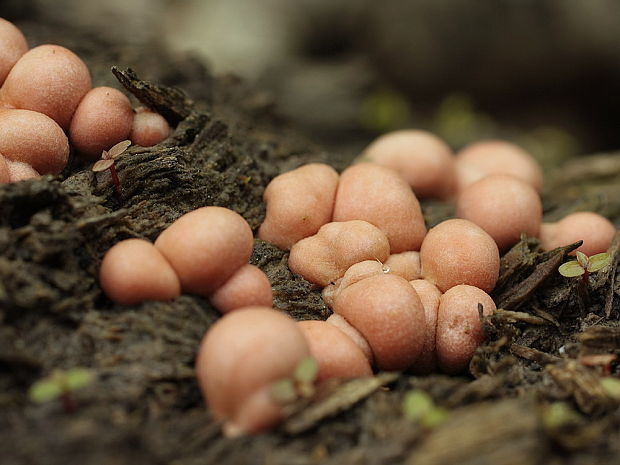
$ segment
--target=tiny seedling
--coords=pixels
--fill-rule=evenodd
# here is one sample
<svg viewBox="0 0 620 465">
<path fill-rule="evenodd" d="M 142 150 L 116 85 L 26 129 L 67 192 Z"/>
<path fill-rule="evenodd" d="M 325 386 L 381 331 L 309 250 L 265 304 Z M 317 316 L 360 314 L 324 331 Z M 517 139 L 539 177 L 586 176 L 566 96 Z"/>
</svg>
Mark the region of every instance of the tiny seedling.
<svg viewBox="0 0 620 465">
<path fill-rule="evenodd" d="M 448 418 L 448 411 L 442 407 L 436 406 L 432 398 L 425 392 L 421 390 L 412 390 L 405 395 L 402 408 L 404 416 L 410 420 L 418 424 L 424 428 L 431 429 L 443 423 Z"/>
<path fill-rule="evenodd" d="M 284 404 L 292 403 L 298 399 L 311 397 L 315 393 L 314 382 L 318 373 L 318 363 L 313 357 L 307 357 L 300 362 L 293 374 L 290 378 L 286 378 L 275 381 L 271 386 L 271 393 L 273 398 L 278 402 Z"/>
<path fill-rule="evenodd" d="M 542 412 L 542 424 L 544 429 L 549 433 L 554 433 L 564 428 L 580 424 L 583 420 L 582 416 L 578 413 L 566 402 L 554 402 L 543 407 Z"/>
<path fill-rule="evenodd" d="M 116 144 L 108 151 L 102 151 L 101 160 L 97 161 L 92 167 L 92 171 L 96 173 L 101 172 L 106 170 L 110 170 L 111 177 L 117 194 L 119 197 L 121 194 L 121 185 L 117 173 L 115 165 L 115 161 L 120 155 L 124 153 L 131 144 L 130 140 L 125 140 Z"/>
<path fill-rule="evenodd" d="M 76 390 L 88 386 L 94 379 L 92 372 L 84 368 L 74 368 L 67 370 L 55 370 L 48 376 L 34 383 L 29 390 L 29 396 L 32 401 L 39 403 L 47 402 L 56 399 L 61 399 L 64 409 L 67 413 L 71 413 L 75 411 L 75 405 L 72 394 Z"/>
<path fill-rule="evenodd" d="M 560 266 L 558 270 L 562 276 L 569 277 L 574 277 L 581 276 L 584 283 L 588 282 L 589 275 L 602 269 L 609 265 L 611 262 L 611 257 L 609 253 L 600 253 L 590 257 L 577 250 L 576 255 L 577 260 L 570 261 Z"/>
<path fill-rule="evenodd" d="M 609 253 L 604 253 L 596 254 L 590 257 L 577 250 L 576 255 L 577 260 L 573 260 L 565 263 L 558 268 L 561 275 L 569 278 L 582 276 L 578 286 L 579 304 L 583 311 L 589 300 L 588 286 L 590 274 L 599 271 L 607 266 L 611 263 L 611 257 Z"/>
</svg>

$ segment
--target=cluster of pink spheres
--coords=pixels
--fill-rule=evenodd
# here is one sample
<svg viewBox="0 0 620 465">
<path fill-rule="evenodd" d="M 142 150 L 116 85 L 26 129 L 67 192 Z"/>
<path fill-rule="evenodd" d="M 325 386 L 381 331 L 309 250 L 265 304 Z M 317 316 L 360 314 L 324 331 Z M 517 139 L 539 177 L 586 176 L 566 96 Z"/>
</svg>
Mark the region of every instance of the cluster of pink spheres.
<svg viewBox="0 0 620 465">
<path fill-rule="evenodd" d="M 237 213 L 223 207 L 203 207 L 181 216 L 158 236 L 154 244 L 142 239 L 128 239 L 115 244 L 105 255 L 100 268 L 100 283 L 106 295 L 116 302 L 126 305 L 136 304 L 148 300 L 170 300 L 179 296 L 182 291 L 208 297 L 213 305 L 222 313 L 249 306 L 272 306 L 272 291 L 268 278 L 258 267 L 248 264 L 253 245 L 253 234 L 247 222 Z"/>
<path fill-rule="evenodd" d="M 101 152 L 128 138 L 135 144 L 143 146 L 152 146 L 169 136 L 170 128 L 162 116 L 142 108 L 134 111 L 128 98 L 118 90 L 108 87 L 92 88 L 90 72 L 84 62 L 70 50 L 57 45 L 40 45 L 29 50 L 26 40 L 20 30 L 11 23 L 0 17 L 0 183 L 13 182 L 42 175 L 59 173 L 67 163 L 70 151 L 69 141 L 80 155 L 89 160 L 99 158 Z"/>
<path fill-rule="evenodd" d="M 318 380 L 367 376 L 378 370 L 409 370 L 420 375 L 438 370 L 455 374 L 465 371 L 476 348 L 483 340 L 478 305 L 487 316 L 497 308 L 488 293 L 494 288 L 499 272 L 501 252 L 518 242 L 522 233 L 539 238 L 546 250 L 584 239 L 581 250 L 589 255 L 607 250 L 616 232 L 612 223 L 591 211 L 572 214 L 557 223 L 541 224 L 542 208 L 539 193 L 542 187 L 542 172 L 532 157 L 520 148 L 502 140 L 475 143 L 455 155 L 438 137 L 424 131 L 410 130 L 383 135 L 367 148 L 361 161 L 340 173 L 325 164 L 309 164 L 274 178 L 263 193 L 268 212 L 257 236 L 289 251 L 289 269 L 323 288 L 323 300 L 334 312 L 326 321 L 296 321 L 272 308 L 271 288 L 264 273 L 247 263 L 252 247 L 252 234 L 246 222 L 237 214 L 221 207 L 205 207 L 182 216 L 158 237 L 155 245 L 137 240 L 123 241 L 109 251 L 101 267 L 101 284 L 108 296 L 120 303 L 172 298 L 185 291 L 206 296 L 225 314 L 205 335 L 196 362 L 198 381 L 214 417 L 223 421 L 225 435 L 259 432 L 276 424 L 281 418 L 282 404 L 271 392 L 275 382 L 288 378 L 309 355 L 319 363 Z M 417 195 L 455 201 L 459 218 L 447 220 L 427 231 Z M 154 272 L 156 262 L 161 264 L 161 273 Z"/>
</svg>

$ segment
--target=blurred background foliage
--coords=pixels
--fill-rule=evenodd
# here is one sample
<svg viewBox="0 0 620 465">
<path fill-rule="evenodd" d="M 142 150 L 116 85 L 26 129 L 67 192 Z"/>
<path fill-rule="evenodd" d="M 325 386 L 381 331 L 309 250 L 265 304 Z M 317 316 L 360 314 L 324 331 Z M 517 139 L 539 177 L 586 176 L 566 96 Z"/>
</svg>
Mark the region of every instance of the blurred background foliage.
<svg viewBox="0 0 620 465">
<path fill-rule="evenodd" d="M 279 112 L 299 125 L 329 149 L 352 157 L 379 133 L 408 126 L 435 131 L 456 149 L 474 140 L 491 137 L 509 138 L 531 150 L 547 168 L 577 154 L 614 150 L 620 147 L 620 3 L 616 0 L 500 0 L 483 2 L 468 0 L 256 0 L 114 0 L 87 2 L 76 0 L 2 0 L 19 19 L 39 17 L 53 24 L 79 23 L 94 34 L 137 45 L 160 41 L 175 52 L 199 55 L 217 74 L 234 73 L 265 89 L 276 104 Z"/>
</svg>

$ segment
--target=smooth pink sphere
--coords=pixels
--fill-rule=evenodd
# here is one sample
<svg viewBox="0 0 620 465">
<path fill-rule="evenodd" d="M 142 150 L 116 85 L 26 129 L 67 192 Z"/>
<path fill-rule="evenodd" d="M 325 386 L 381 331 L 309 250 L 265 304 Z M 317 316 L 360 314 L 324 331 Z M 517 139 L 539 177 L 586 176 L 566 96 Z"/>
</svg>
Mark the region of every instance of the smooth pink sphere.
<svg viewBox="0 0 620 465">
<path fill-rule="evenodd" d="M 129 137 L 133 144 L 145 147 L 150 147 L 155 145 L 167 138 L 170 135 L 171 129 L 168 123 L 164 117 L 158 113 L 149 110 L 143 107 L 137 108 L 133 119 L 133 123 Z"/>
<path fill-rule="evenodd" d="M 10 182 L 16 182 L 29 179 L 35 178 L 41 175 L 29 165 L 26 163 L 17 161 L 7 160 L 7 164 L 9 172 Z"/>
<path fill-rule="evenodd" d="M 231 277 L 239 268 L 247 263 L 253 248 L 253 235 L 250 227 L 243 217 L 234 211 L 220 207 L 210 206 L 194 210 L 180 217 L 158 236 L 155 245 L 172 265 L 180 279 L 183 290 L 208 297 Z"/>
<path fill-rule="evenodd" d="M 250 264 L 245 264 L 235 271 L 235 273 L 210 296 L 211 303 L 222 313 L 227 313 L 243 307 L 254 306 L 260 306 L 271 307 L 273 303 L 272 290 L 271 285 L 265 273 L 259 268 Z"/>
<path fill-rule="evenodd" d="M 464 188 L 488 175 L 495 174 L 511 175 L 529 184 L 538 192 L 542 191 L 543 181 L 542 171 L 536 160 L 522 148 L 510 142 L 501 140 L 488 140 L 472 143 L 456 154 L 456 162 L 457 192 L 461 192 Z"/>
<path fill-rule="evenodd" d="M 101 286 L 105 293 L 111 300 L 124 305 L 136 304 L 146 300 L 170 300 L 178 296 L 181 290 L 178 278 L 170 265 L 152 243 L 139 239 L 128 239 L 118 243 L 108 250 L 102 261 L 99 275 Z"/>
<path fill-rule="evenodd" d="M 421 352 L 425 342 L 425 321 L 424 310 L 421 300 L 409 282 L 398 276 L 390 274 L 382 274 L 369 277 L 349 286 L 340 293 L 334 304 L 334 311 L 343 317 L 364 336 L 372 350 L 377 367 L 383 370 L 403 370 L 412 366 Z"/>
<path fill-rule="evenodd" d="M 281 419 L 281 406 L 271 395 L 271 387 L 275 381 L 291 377 L 301 361 L 310 356 L 310 351 L 303 333 L 294 320 L 284 313 L 265 307 L 246 307 L 225 315 L 209 329 L 202 340 L 196 361 L 196 373 L 200 387 L 210 410 L 216 419 L 224 421 L 224 433 L 230 436 L 263 431 L 275 424 Z"/>
<path fill-rule="evenodd" d="M 301 240 L 316 234 L 322 226 L 332 221 L 334 202 L 339 181 L 339 175 L 333 168 L 325 164 L 312 163 L 282 174 L 274 178 L 265 189 L 263 196 L 266 206 L 266 217 L 258 232 L 258 237 L 277 246 L 282 249 L 287 250 Z"/>
<path fill-rule="evenodd" d="M 297 322 L 309 345 L 311 354 L 318 361 L 319 367 L 316 382 L 331 378 L 337 378 L 346 379 L 367 376 L 372 376 L 372 370 L 368 360 L 362 351 L 350 337 L 335 326 L 325 321 L 313 320 Z"/>
<path fill-rule="evenodd" d="M 333 313 L 324 321 L 334 326 L 347 335 L 358 347 L 363 353 L 371 365 L 374 364 L 374 357 L 372 351 L 368 342 L 361 333 L 350 324 L 345 318 L 338 314 Z"/>
<path fill-rule="evenodd" d="M 496 310 L 495 304 L 489 295 L 477 287 L 465 285 L 460 285 L 452 288 L 441 296 L 437 316 L 436 341 L 436 352 L 438 364 L 442 371 L 452 374 L 460 373 L 466 370 L 471 359 L 477 347 L 483 342 L 484 338 L 478 308 L 479 302 L 483 307 L 483 316 L 488 316 Z"/>
<path fill-rule="evenodd" d="M 427 131 L 407 129 L 390 132 L 378 137 L 364 150 L 363 157 L 369 161 L 394 169 L 401 174 L 411 187 L 417 196 L 421 198 L 436 198 L 445 199 L 453 194 L 455 187 L 455 165 L 454 155 L 451 149 L 445 142 L 435 135 Z"/>
<path fill-rule="evenodd" d="M 437 367 L 436 355 L 435 351 L 436 341 L 437 315 L 441 297 L 441 291 L 434 285 L 428 281 L 423 279 L 416 279 L 410 281 L 411 286 L 415 289 L 423 305 L 426 325 L 424 346 L 412 369 L 415 374 L 427 374 L 435 371 Z"/>
<path fill-rule="evenodd" d="M 12 109 L 8 110 L 0 110 L 0 151 L 8 160 L 23 162 L 33 167 L 39 174 L 57 174 L 62 170 L 68 161 L 69 151 L 69 142 L 61 127 L 53 120 L 44 114 L 29 110 Z"/>
<path fill-rule="evenodd" d="M 27 52 L 28 46 L 26 39 L 20 30 L 10 22 L 0 17 L 0 86 L 5 81 L 6 77 L 19 58 Z"/>
<path fill-rule="evenodd" d="M 500 262 L 499 250 L 493 238 L 481 228 L 468 220 L 460 219 L 450 219 L 439 224 L 430 230 L 425 238 L 420 251 L 420 256 L 423 278 L 434 284 L 443 292 L 459 284 L 466 284 L 478 287 L 489 293 L 493 289 L 499 276 Z"/>
<path fill-rule="evenodd" d="M 495 241 L 500 251 L 505 250 L 518 242 L 522 233 L 526 234 L 530 237 L 537 237 L 542 219 L 542 202 L 536 190 L 528 184 L 510 175 L 489 175 L 466 187 L 460 194 L 457 200 L 456 216 L 475 223 L 488 233 Z"/>
<path fill-rule="evenodd" d="M 613 224 L 606 218 L 594 212 L 577 212 L 568 215 L 556 223 L 543 223 L 540 230 L 540 235 L 541 245 L 544 250 L 551 250 L 557 247 L 561 247 L 578 241 L 583 239 L 583 244 L 570 254 L 574 256 L 577 250 L 589 256 L 601 253 L 606 252 L 615 237 L 617 230 Z"/>
<path fill-rule="evenodd" d="M 45 114 L 54 120 L 63 130 L 68 130 L 73 115 L 78 105 L 82 99 L 91 88 L 91 79 L 89 70 L 83 61 L 71 51 L 59 45 L 41 45 L 31 49 L 20 58 L 10 71 L 0 91 L 0 99 L 15 108 L 35 111 Z"/>
<path fill-rule="evenodd" d="M 360 163 L 347 168 L 341 175 L 334 207 L 333 220 L 337 222 L 353 220 L 364 220 L 376 226 L 386 234 L 390 243 L 391 253 L 418 250 L 426 233 L 426 227 L 420 205 L 415 195 L 405 180 L 395 170 L 371 163 Z"/>
<path fill-rule="evenodd" d="M 72 118 L 69 131 L 71 143 L 86 159 L 95 160 L 101 157 L 103 151 L 128 138 L 132 127 L 134 115 L 129 99 L 119 90 L 109 87 L 96 87 L 89 91 L 80 102 Z"/>
</svg>

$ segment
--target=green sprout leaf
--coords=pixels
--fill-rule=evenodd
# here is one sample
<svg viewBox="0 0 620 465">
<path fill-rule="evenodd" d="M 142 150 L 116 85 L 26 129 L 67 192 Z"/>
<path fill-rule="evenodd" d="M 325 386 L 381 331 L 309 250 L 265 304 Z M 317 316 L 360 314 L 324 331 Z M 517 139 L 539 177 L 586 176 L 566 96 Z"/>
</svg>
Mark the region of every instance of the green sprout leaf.
<svg viewBox="0 0 620 465">
<path fill-rule="evenodd" d="M 414 390 L 407 393 L 403 402 L 403 414 L 409 419 L 427 428 L 432 428 L 444 422 L 448 415 L 448 411 L 435 405 L 432 398 L 425 392 L 420 390 Z"/>
<path fill-rule="evenodd" d="M 407 393 L 403 402 L 403 411 L 406 417 L 413 421 L 417 422 L 434 407 L 434 403 L 431 397 L 423 391 L 419 390 L 415 390 Z"/>
<path fill-rule="evenodd" d="M 585 269 L 582 267 L 578 261 L 569 261 L 569 262 L 562 264 L 558 269 L 561 275 L 565 277 L 575 277 L 583 275 L 585 273 Z"/>
<path fill-rule="evenodd" d="M 576 255 L 577 261 L 582 268 L 587 269 L 589 263 L 589 259 L 587 255 L 577 250 Z"/>
<path fill-rule="evenodd" d="M 571 408 L 569 404 L 565 402 L 555 402 L 543 408 L 542 417 L 542 421 L 544 426 L 547 431 L 556 431 L 562 427 L 577 424 L 582 420 L 581 416 Z"/>
<path fill-rule="evenodd" d="M 365 128 L 382 132 L 387 132 L 403 126 L 410 118 L 410 108 L 405 97 L 401 94 L 395 91 L 388 89 L 382 89 L 370 94 L 363 100 L 360 111 L 360 122 Z"/>
<path fill-rule="evenodd" d="M 75 390 L 80 389 L 89 385 L 94 381 L 94 377 L 91 371 L 87 369 L 83 368 L 73 368 L 65 372 L 65 377 L 64 382 L 67 389 L 72 391 Z"/>
<path fill-rule="evenodd" d="M 312 384 L 316 378 L 318 371 L 319 367 L 317 361 L 311 357 L 307 357 L 300 362 L 296 369 L 294 373 L 294 380 L 302 384 Z"/>
<path fill-rule="evenodd" d="M 274 400 L 279 403 L 284 404 L 291 403 L 297 399 L 297 395 L 294 384 L 292 380 L 288 378 L 273 382 L 270 388 L 271 395 Z"/>
<path fill-rule="evenodd" d="M 584 253 L 577 251 L 576 254 L 577 260 L 570 261 L 561 265 L 558 270 L 564 277 L 575 277 L 583 275 L 586 271 L 590 273 L 596 272 L 608 266 L 611 262 L 611 257 L 609 253 L 604 253 L 596 254 L 588 258 Z"/>
<path fill-rule="evenodd" d="M 39 403 L 48 401 L 62 396 L 70 392 L 87 386 L 93 382 L 94 378 L 92 372 L 84 368 L 74 368 L 65 371 L 61 370 L 55 370 L 48 376 L 34 383 L 29 390 L 29 397 L 34 401 Z"/>
<path fill-rule="evenodd" d="M 422 419 L 421 423 L 423 427 L 430 429 L 434 428 L 445 422 L 448 417 L 448 411 L 441 407 L 435 407 L 426 414 Z"/>
<path fill-rule="evenodd" d="M 606 252 L 594 255 L 589 258 L 589 262 L 587 268 L 588 272 L 595 272 L 600 270 L 608 266 L 611 262 L 611 255 Z"/>
<path fill-rule="evenodd" d="M 55 381 L 47 378 L 45 378 L 34 383 L 31 387 L 28 394 L 31 400 L 38 403 L 43 403 L 58 398 L 64 393 L 61 385 Z"/>
</svg>

